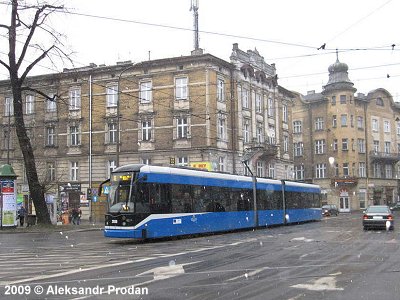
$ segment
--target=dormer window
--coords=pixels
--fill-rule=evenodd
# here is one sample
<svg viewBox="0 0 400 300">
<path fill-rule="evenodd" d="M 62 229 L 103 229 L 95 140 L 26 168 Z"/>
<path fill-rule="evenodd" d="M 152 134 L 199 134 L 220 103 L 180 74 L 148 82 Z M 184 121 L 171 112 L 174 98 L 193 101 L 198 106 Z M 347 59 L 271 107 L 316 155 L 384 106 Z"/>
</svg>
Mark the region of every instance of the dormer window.
<svg viewBox="0 0 400 300">
<path fill-rule="evenodd" d="M 382 106 L 383 107 L 384 106 L 383 99 L 380 97 L 379 96 L 376 100 L 376 105 L 378 106 Z"/>
</svg>

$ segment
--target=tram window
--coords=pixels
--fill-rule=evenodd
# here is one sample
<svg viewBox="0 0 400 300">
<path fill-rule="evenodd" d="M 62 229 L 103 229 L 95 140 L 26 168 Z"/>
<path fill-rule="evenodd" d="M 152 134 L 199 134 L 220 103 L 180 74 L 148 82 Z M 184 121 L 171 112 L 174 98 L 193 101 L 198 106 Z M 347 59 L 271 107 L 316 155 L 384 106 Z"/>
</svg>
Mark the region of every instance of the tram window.
<svg viewBox="0 0 400 300">
<path fill-rule="evenodd" d="M 244 190 L 243 189 L 240 193 L 240 195 L 237 202 L 237 210 L 240 211 L 247 211 L 252 210 L 253 196 L 252 191 Z"/>
<path fill-rule="evenodd" d="M 139 185 L 137 190 L 135 202 L 135 212 L 138 213 L 148 213 L 150 212 L 149 201 L 150 197 L 149 186 L 146 184 L 141 184 L 143 185 Z"/>
<path fill-rule="evenodd" d="M 170 213 L 171 211 L 171 203 L 170 199 L 169 186 L 164 184 L 158 184 L 150 183 L 148 185 L 150 197 L 150 209 L 151 213 Z"/>
<path fill-rule="evenodd" d="M 185 185 L 172 185 L 172 193 L 171 197 L 172 207 L 172 212 L 192 212 L 193 210 L 192 205 L 193 207 L 193 201 L 191 193 L 191 186 Z"/>
</svg>

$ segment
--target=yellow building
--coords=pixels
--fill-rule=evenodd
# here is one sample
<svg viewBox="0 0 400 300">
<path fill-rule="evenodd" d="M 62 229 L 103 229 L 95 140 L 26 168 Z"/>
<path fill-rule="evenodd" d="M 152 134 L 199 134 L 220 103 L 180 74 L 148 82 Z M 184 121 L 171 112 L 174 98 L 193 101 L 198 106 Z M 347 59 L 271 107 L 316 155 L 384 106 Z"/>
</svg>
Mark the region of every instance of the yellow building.
<svg viewBox="0 0 400 300">
<path fill-rule="evenodd" d="M 372 204 L 390 204 L 398 201 L 398 180 L 399 176 L 398 163 L 400 159 L 400 105 L 394 102 L 389 92 L 383 89 L 374 89 L 366 95 L 360 93 L 356 94 L 356 90 L 348 75 L 348 66 L 338 60 L 329 67 L 329 79 L 321 93 L 310 92 L 306 95 L 298 95 L 292 110 L 294 169 L 296 179 L 310 181 L 320 185 L 325 196 L 325 202 L 338 205 L 340 211 L 347 212 L 354 210 L 363 209 Z"/>
<path fill-rule="evenodd" d="M 102 198 L 97 199 L 95 192 L 98 185 L 107 178 L 116 166 L 131 163 L 186 166 L 193 162 L 205 162 L 211 170 L 239 174 L 247 173 L 243 161 L 247 161 L 252 173 L 265 177 L 292 179 L 293 170 L 289 129 L 291 104 L 295 95 L 278 85 L 275 66 L 267 64 L 256 50 L 243 51 L 234 43 L 229 62 L 198 50 L 187 56 L 145 61 L 139 63 L 123 62 L 110 66 L 92 64 L 86 67 L 74 69 L 64 69 L 62 73 L 28 77 L 27 85 L 50 96 L 57 95 L 54 102 L 28 90 L 25 95 L 24 114 L 25 122 L 34 151 L 37 169 L 49 199 L 55 199 L 59 210 L 64 210 L 81 205 L 84 218 L 101 216 L 106 208 Z M 19 177 L 18 192 L 29 194 L 29 189 L 26 181 L 22 156 L 15 134 L 9 80 L 0 81 L 0 94 L 4 104 L 0 107 L 2 140 L 0 162 L 10 161 Z"/>
</svg>

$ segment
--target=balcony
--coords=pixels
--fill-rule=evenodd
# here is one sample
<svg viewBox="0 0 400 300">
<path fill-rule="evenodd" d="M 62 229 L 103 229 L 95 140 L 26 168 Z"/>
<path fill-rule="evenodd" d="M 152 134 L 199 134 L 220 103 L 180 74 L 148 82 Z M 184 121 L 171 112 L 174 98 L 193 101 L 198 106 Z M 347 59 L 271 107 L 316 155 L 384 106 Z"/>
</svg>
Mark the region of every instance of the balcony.
<svg viewBox="0 0 400 300">
<path fill-rule="evenodd" d="M 396 162 L 400 161 L 400 153 L 388 153 L 384 152 L 370 151 L 369 155 L 372 162 L 373 161 L 381 161 L 387 163 L 396 163 Z"/>
<path fill-rule="evenodd" d="M 271 144 L 267 142 L 261 143 L 257 143 L 253 142 L 245 148 L 244 155 L 242 160 L 246 160 L 253 159 L 255 156 L 257 161 L 259 159 L 264 160 L 268 160 L 274 157 L 278 154 L 278 146 L 274 144 Z"/>
</svg>

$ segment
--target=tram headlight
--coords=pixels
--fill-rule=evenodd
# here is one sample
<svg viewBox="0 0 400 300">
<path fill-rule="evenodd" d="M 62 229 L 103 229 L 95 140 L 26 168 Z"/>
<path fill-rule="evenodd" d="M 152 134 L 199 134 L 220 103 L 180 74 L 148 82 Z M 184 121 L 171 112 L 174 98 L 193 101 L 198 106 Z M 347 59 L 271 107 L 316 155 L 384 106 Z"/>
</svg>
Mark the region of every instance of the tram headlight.
<svg viewBox="0 0 400 300">
<path fill-rule="evenodd" d="M 122 222 L 122 225 L 125 226 L 126 226 L 126 222 Z"/>
<path fill-rule="evenodd" d="M 124 216 L 122 216 L 122 220 L 125 221 L 126 219 L 126 217 Z"/>
<path fill-rule="evenodd" d="M 128 211 L 129 210 L 129 206 L 124 204 L 123 206 L 122 204 L 122 210 L 124 211 Z"/>
</svg>

